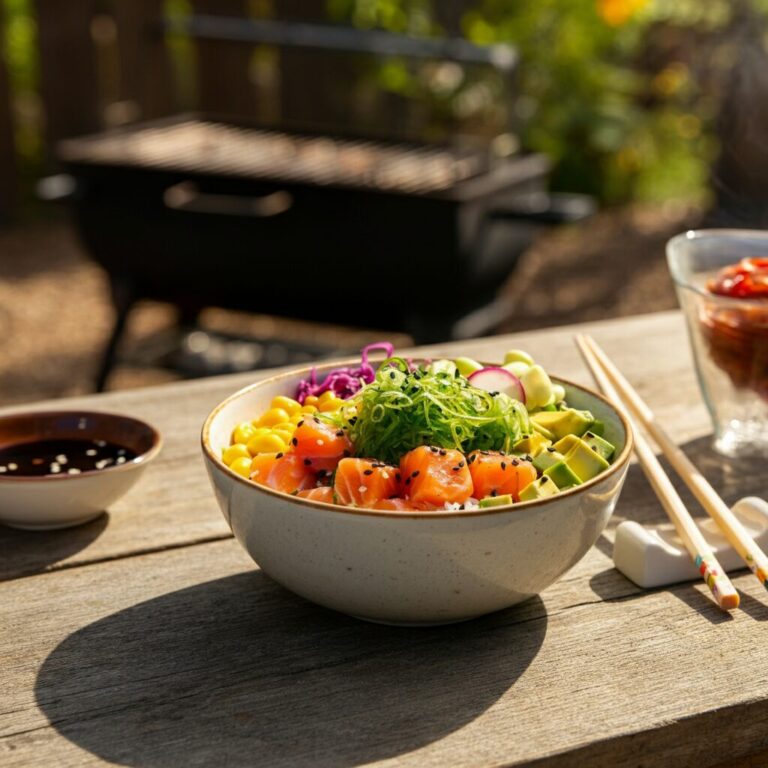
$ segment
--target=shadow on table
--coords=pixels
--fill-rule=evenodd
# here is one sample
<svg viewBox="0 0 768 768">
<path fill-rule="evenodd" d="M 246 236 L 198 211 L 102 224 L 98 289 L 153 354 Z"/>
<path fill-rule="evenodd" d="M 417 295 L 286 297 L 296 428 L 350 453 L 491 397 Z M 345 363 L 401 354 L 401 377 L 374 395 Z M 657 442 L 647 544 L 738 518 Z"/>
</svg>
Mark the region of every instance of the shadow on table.
<svg viewBox="0 0 768 768">
<path fill-rule="evenodd" d="M 106 513 L 88 523 L 71 528 L 51 531 L 25 531 L 0 525 L 0 581 L 47 571 L 53 564 L 62 561 L 84 549 L 97 539 L 107 527 L 110 516 Z"/>
<path fill-rule="evenodd" d="M 363 623 L 315 606 L 288 593 L 258 571 L 216 580 L 155 598 L 102 619 L 69 636 L 47 657 L 36 682 L 37 703 L 55 728 L 74 743 L 107 760 L 133 766 L 226 765 L 352 766 L 409 752 L 441 738 L 471 722 L 509 690 L 535 657 L 546 635 L 547 612 L 538 596 L 512 609 L 466 623 L 437 628 L 399 628 Z"/>
<path fill-rule="evenodd" d="M 728 459 L 712 449 L 713 436 L 709 435 L 680 446 L 691 460 L 728 504 L 732 504 L 744 496 L 768 496 L 768 476 L 765 472 L 764 460 Z M 652 590 L 641 589 L 613 567 L 593 575 L 590 580 L 590 589 L 604 600 L 619 600 L 640 597 L 650 591 L 667 590 L 713 623 L 721 623 L 730 619 L 730 615 L 722 612 L 713 602 L 705 588 L 703 593 L 692 586 L 695 582 L 672 585 Z M 639 465 L 634 464 L 629 469 L 620 501 L 610 527 L 612 529 L 625 520 L 631 519 L 646 525 L 657 525 L 669 522 L 659 502 L 647 482 Z M 659 456 L 661 463 L 687 507 L 695 517 L 703 515 L 701 507 L 664 458 Z M 741 608 L 756 620 L 763 621 L 768 619 L 768 607 L 741 591 Z M 612 557 L 613 551 L 612 539 L 603 534 L 595 545 L 608 557 Z"/>
</svg>

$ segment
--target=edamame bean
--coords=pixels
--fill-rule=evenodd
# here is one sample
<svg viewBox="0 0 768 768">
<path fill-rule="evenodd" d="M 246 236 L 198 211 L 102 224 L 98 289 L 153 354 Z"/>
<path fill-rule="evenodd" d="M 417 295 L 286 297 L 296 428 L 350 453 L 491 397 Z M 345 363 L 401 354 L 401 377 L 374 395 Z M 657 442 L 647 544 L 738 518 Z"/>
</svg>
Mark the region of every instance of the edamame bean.
<svg viewBox="0 0 768 768">
<path fill-rule="evenodd" d="M 522 350 L 516 349 L 511 349 L 505 355 L 503 361 L 504 365 L 514 362 L 523 362 L 530 366 L 534 365 L 534 361 L 530 354 Z"/>
<path fill-rule="evenodd" d="M 553 386 L 545 370 L 539 365 L 532 365 L 520 378 L 526 393 L 526 407 L 530 410 L 538 407 L 542 407 L 549 403 L 553 393 Z"/>
</svg>

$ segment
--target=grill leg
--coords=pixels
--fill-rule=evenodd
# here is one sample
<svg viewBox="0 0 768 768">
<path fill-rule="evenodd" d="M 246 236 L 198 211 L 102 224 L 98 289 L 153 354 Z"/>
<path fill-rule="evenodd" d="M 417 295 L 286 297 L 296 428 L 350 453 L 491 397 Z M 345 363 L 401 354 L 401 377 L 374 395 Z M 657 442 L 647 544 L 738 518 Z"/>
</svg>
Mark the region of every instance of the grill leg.
<svg viewBox="0 0 768 768">
<path fill-rule="evenodd" d="M 110 276 L 111 283 L 112 301 L 116 314 L 113 329 L 103 353 L 101 363 L 95 383 L 95 391 L 103 392 L 110 374 L 115 363 L 117 350 L 123 334 L 127 318 L 136 300 L 135 288 L 129 279 L 117 276 Z"/>
</svg>

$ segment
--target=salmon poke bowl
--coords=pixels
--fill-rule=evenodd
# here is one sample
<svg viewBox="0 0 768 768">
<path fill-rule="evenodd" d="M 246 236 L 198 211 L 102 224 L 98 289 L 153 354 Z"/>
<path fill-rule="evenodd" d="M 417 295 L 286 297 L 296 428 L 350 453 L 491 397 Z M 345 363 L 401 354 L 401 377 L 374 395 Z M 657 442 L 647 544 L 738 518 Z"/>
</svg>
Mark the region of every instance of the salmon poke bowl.
<svg viewBox="0 0 768 768">
<path fill-rule="evenodd" d="M 616 504 L 628 466 L 632 439 L 626 419 L 601 395 L 551 375 L 524 350 L 510 350 L 498 364 L 485 364 L 466 357 L 414 360 L 397 355 L 388 343 L 365 347 L 360 360 L 289 370 L 248 386 L 221 402 L 206 419 L 202 433 L 203 454 L 217 501 L 237 540 L 265 573 L 286 588 L 314 602 L 363 619 L 396 624 L 440 624 L 468 619 L 514 605 L 541 592 L 581 559 L 601 534 Z"/>
</svg>

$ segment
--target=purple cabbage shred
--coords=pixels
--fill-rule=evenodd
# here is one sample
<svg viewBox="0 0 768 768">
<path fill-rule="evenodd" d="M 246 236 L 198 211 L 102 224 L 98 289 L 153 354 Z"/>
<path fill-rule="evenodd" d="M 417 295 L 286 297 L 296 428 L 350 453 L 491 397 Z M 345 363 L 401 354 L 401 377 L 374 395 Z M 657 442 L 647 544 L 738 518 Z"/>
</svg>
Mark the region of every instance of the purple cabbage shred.
<svg viewBox="0 0 768 768">
<path fill-rule="evenodd" d="M 358 368 L 346 367 L 332 369 L 321 382 L 317 382 L 317 368 L 312 369 L 309 378 L 302 380 L 297 387 L 296 400 L 303 405 L 308 396 L 318 396 L 327 391 L 331 391 L 338 397 L 342 399 L 348 399 L 358 392 L 363 386 L 374 381 L 376 372 L 369 362 L 368 357 L 370 352 L 376 350 L 383 350 L 388 358 L 394 354 L 394 346 L 388 342 L 378 342 L 365 346 L 361 351 L 361 363 Z"/>
</svg>

